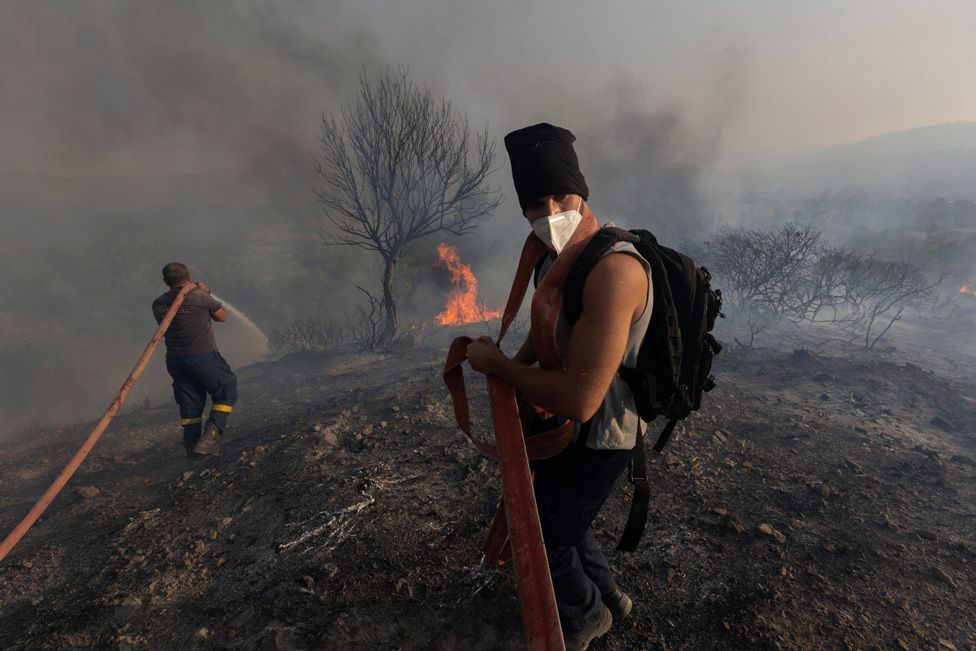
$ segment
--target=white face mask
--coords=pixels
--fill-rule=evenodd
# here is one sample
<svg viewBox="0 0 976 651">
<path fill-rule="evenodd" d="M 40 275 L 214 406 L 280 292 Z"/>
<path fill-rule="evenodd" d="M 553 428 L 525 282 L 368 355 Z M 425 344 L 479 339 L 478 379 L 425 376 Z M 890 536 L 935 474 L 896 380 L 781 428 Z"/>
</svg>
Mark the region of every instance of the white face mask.
<svg viewBox="0 0 976 651">
<path fill-rule="evenodd" d="M 562 212 L 534 221 L 531 225 L 536 236 L 545 243 L 550 250 L 554 252 L 557 256 L 569 241 L 582 219 L 582 215 L 580 211 L 582 204 L 582 197 L 577 209 Z"/>
</svg>

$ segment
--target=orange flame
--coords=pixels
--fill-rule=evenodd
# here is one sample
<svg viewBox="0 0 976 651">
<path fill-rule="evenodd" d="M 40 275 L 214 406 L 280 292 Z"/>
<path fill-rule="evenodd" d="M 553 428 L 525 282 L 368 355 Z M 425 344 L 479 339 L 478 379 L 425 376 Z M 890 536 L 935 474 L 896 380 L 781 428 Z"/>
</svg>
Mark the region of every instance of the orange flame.
<svg viewBox="0 0 976 651">
<path fill-rule="evenodd" d="M 434 318 L 439 325 L 456 325 L 500 318 L 503 314 L 503 310 L 488 310 L 482 305 L 477 305 L 477 280 L 469 266 L 461 263 L 455 248 L 444 243 L 440 243 L 437 247 L 439 259 L 439 263 L 450 271 L 453 288 L 448 297 L 444 310 Z"/>
<path fill-rule="evenodd" d="M 964 293 L 972 295 L 976 298 L 976 287 L 972 286 L 968 284 L 964 284 L 959 290 L 960 293 Z"/>
</svg>

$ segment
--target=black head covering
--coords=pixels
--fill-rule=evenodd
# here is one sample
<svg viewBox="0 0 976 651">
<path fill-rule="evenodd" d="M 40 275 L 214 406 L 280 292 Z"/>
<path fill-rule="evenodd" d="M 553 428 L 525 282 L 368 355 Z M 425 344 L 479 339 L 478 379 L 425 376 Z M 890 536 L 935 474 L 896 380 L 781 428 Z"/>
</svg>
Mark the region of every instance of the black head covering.
<svg viewBox="0 0 976 651">
<path fill-rule="evenodd" d="M 541 123 L 514 131 L 505 136 L 504 142 L 511 162 L 513 178 L 520 205 L 524 211 L 528 203 L 540 197 L 552 194 L 579 194 L 585 201 L 588 197 L 588 189 L 572 144 L 577 139 L 569 130 L 546 123 Z"/>
</svg>

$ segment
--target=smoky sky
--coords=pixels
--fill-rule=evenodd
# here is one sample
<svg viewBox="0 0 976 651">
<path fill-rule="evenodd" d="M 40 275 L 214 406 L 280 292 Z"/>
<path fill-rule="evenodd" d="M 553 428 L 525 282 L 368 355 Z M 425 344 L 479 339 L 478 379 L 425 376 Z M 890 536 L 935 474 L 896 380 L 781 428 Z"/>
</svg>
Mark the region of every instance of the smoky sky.
<svg viewBox="0 0 976 651">
<path fill-rule="evenodd" d="M 362 68 L 373 63 L 369 34 L 339 9 L 326 11 L 317 4 L 286 3 L 182 2 L 135 3 L 99 2 L 5 2 L 0 9 L 0 77 L 4 79 L 0 107 L 3 141 L 0 169 L 66 175 L 142 175 L 195 173 L 232 173 L 279 180 L 298 173 L 307 177 L 308 152 L 314 142 L 317 116 L 333 108 L 335 99 L 352 89 Z M 303 19 L 316 26 L 314 34 L 303 28 Z"/>
<path fill-rule="evenodd" d="M 550 0 L 527 4 L 508 1 L 485 3 L 427 0 L 405 3 L 379 1 L 117 2 L 15 1 L 0 4 L 0 170 L 68 174 L 147 174 L 260 169 L 262 175 L 285 177 L 301 172 L 316 131 L 316 117 L 354 89 L 358 71 L 388 64 L 409 64 L 418 78 L 467 106 L 476 122 L 488 119 L 500 134 L 533 121 L 562 119 L 577 127 L 606 109 L 602 90 L 624 76 L 650 89 L 643 110 L 680 105 L 686 110 L 715 116 L 715 59 L 735 50 L 740 70 L 734 119 L 723 120 L 725 149 L 734 153 L 792 149 L 856 140 L 888 131 L 941 122 L 976 119 L 976 88 L 964 73 L 976 58 L 976 5 L 962 0 L 941 0 L 929 3 L 831 0 L 810 5 L 752 0 L 736 3 L 617 2 L 572 6 Z"/>
</svg>

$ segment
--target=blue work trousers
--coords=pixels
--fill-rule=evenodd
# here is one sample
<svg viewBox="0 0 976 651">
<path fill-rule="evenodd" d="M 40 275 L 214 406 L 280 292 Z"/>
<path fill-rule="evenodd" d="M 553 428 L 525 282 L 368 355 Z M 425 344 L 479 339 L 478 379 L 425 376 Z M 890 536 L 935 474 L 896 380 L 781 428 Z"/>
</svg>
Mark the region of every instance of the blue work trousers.
<svg viewBox="0 0 976 651">
<path fill-rule="evenodd" d="M 535 473 L 534 486 L 552 581 L 562 626 L 567 631 L 577 631 L 603 609 L 602 596 L 611 594 L 617 586 L 606 558 L 595 538 L 591 524 L 632 457 L 633 450 L 596 450 L 573 443 L 553 458 L 532 462 Z"/>
<path fill-rule="evenodd" d="M 183 357 L 166 357 L 167 369 L 173 380 L 174 397 L 179 405 L 184 445 L 188 450 L 193 448 L 202 434 L 202 418 L 208 394 L 212 402 L 208 423 L 213 423 L 224 432 L 229 417 L 237 398 L 237 384 L 236 377 L 224 358 L 216 350 L 202 354 Z"/>
</svg>

